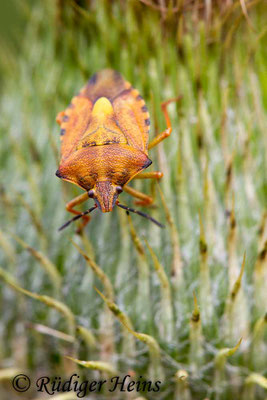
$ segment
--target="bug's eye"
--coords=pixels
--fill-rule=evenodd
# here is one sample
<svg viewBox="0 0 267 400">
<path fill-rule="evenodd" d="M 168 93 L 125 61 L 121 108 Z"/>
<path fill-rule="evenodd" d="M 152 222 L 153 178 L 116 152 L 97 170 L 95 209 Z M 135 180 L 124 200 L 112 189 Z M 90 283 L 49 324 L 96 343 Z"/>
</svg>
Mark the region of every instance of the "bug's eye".
<svg viewBox="0 0 267 400">
<path fill-rule="evenodd" d="M 121 186 L 116 186 L 116 190 L 117 194 L 120 194 L 123 190 Z"/>
<path fill-rule="evenodd" d="M 95 193 L 96 192 L 92 189 L 88 191 L 88 195 L 90 198 L 94 198 Z"/>
</svg>

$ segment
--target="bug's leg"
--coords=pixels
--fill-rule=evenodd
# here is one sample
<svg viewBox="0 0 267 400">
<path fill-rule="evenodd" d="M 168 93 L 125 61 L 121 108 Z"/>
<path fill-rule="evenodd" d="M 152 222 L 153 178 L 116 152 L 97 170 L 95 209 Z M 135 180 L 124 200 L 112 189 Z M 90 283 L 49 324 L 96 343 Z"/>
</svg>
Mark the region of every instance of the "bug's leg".
<svg viewBox="0 0 267 400">
<path fill-rule="evenodd" d="M 56 121 L 60 126 L 61 124 L 62 123 L 65 112 L 63 111 L 62 111 L 58 113 L 56 119 Z"/>
<path fill-rule="evenodd" d="M 66 210 L 71 213 L 76 215 L 80 215 L 81 211 L 80 213 L 79 211 L 74 209 L 74 207 L 80 204 L 81 204 L 87 200 L 88 200 L 88 193 L 86 192 L 76 197 L 66 204 Z M 80 233 L 90 220 L 90 216 L 86 215 L 82 217 L 82 222 L 79 226 L 77 230 L 77 233 Z"/>
<path fill-rule="evenodd" d="M 135 204 L 140 205 L 151 205 L 154 201 L 154 196 L 149 196 L 142 193 L 128 186 L 124 186 L 124 191 L 128 191 L 128 193 L 142 200 L 140 201 L 136 201 Z M 158 180 L 162 178 L 163 177 L 163 173 L 159 171 L 153 171 L 149 172 L 142 172 L 136 175 L 133 179 L 151 179 Z"/>
<path fill-rule="evenodd" d="M 172 99 L 171 99 L 161 104 L 161 107 L 166 121 L 167 127 L 164 131 L 158 134 L 148 145 L 148 149 L 150 149 L 156 146 L 157 145 L 171 134 L 172 130 L 172 128 L 170 118 L 167 110 L 167 106 L 172 102 L 179 101 L 181 97 L 176 98 Z"/>
<path fill-rule="evenodd" d="M 153 197 L 147 195 L 127 185 L 126 184 L 123 188 L 123 191 L 141 200 L 139 201 L 137 201 L 136 204 L 146 206 L 151 205 L 154 201 Z"/>
<path fill-rule="evenodd" d="M 158 171 L 154 171 L 150 172 L 142 172 L 136 175 L 133 179 L 161 179 L 163 177 L 163 173 Z"/>
</svg>

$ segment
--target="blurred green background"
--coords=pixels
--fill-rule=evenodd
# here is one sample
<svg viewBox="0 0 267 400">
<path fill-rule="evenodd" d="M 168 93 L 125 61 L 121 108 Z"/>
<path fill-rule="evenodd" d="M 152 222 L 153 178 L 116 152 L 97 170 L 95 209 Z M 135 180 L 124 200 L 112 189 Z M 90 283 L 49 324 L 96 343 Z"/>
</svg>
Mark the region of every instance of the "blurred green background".
<svg viewBox="0 0 267 400">
<path fill-rule="evenodd" d="M 161 392 L 97 393 L 87 394 L 87 399 L 225 399 L 234 400 L 266 399 L 267 378 L 266 323 L 267 216 L 266 155 L 267 60 L 266 27 L 267 6 L 264 1 L 225 0 L 220 2 L 175 0 L 112 0 L 68 0 L 26 1 L 14 0 L 0 5 L 0 91 L 1 95 L 0 148 L 0 399 L 35 399 L 57 397 L 39 394 L 33 386 L 29 392 L 16 394 L 9 381 L 19 372 L 28 373 L 33 383 L 41 375 L 68 377 L 74 372 L 87 379 L 114 376 L 114 370 L 123 376 L 130 371 L 132 379 L 161 380 Z M 131 184 L 136 188 L 155 195 L 156 207 L 143 210 L 167 225 L 163 230 L 134 214 L 130 220 L 122 210 L 116 209 L 110 214 L 95 212 L 83 235 L 75 234 L 75 224 L 59 234 L 58 229 L 70 216 L 65 210 L 65 203 L 82 191 L 55 177 L 60 155 L 59 129 L 54 118 L 96 71 L 108 67 L 118 70 L 143 96 L 149 109 L 152 123 L 150 137 L 166 128 L 160 105 L 161 101 L 182 95 L 180 102 L 169 106 L 173 134 L 149 154 L 154 163 L 148 170 L 161 170 L 165 176 L 158 185 L 139 180 Z M 123 204 L 134 205 L 132 197 L 123 192 L 120 197 Z M 77 366 L 77 360 L 91 361 L 85 369 Z M 72 393 L 67 393 L 60 400 L 76 398 Z M 91 206 L 91 199 L 81 209 Z M 104 300 L 95 288 L 105 295 Z"/>
</svg>

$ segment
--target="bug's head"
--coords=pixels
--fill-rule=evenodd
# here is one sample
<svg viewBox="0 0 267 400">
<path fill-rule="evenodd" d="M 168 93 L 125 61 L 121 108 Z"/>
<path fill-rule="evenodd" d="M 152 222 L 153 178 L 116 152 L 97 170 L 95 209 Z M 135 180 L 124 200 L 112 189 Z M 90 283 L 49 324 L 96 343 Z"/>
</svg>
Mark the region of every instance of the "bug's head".
<svg viewBox="0 0 267 400">
<path fill-rule="evenodd" d="M 114 207 L 119 194 L 122 192 L 122 187 L 117 185 L 112 184 L 109 180 L 105 180 L 107 181 L 97 181 L 93 189 L 89 190 L 88 194 L 90 198 L 94 199 L 97 206 L 103 213 L 112 211 L 113 207 Z"/>
</svg>

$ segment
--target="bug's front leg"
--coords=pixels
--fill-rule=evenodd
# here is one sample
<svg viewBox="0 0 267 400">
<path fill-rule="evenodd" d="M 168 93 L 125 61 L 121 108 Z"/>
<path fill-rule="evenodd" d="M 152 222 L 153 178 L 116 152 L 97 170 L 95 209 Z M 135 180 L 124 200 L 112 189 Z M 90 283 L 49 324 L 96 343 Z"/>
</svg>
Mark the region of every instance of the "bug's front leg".
<svg viewBox="0 0 267 400">
<path fill-rule="evenodd" d="M 87 200 L 88 200 L 88 193 L 86 192 L 76 197 L 66 204 L 66 210 L 71 213 L 76 215 L 80 215 L 82 213 L 77 210 L 74 209 L 74 207 L 80 204 L 81 204 Z M 79 226 L 77 230 L 77 233 L 81 233 L 81 232 L 90 220 L 90 216 L 86 215 L 82 217 L 82 222 Z"/>
<path fill-rule="evenodd" d="M 157 179 L 157 180 L 162 178 L 163 177 L 163 173 L 158 171 L 153 171 L 149 172 L 142 172 L 136 175 L 133 179 Z"/>
<path fill-rule="evenodd" d="M 181 95 L 180 97 L 171 99 L 161 104 L 161 107 L 166 121 L 167 127 L 164 131 L 158 134 L 148 145 L 148 150 L 156 146 L 157 145 L 171 134 L 172 130 L 172 127 L 167 107 L 170 103 L 178 101 L 181 99 Z"/>
<path fill-rule="evenodd" d="M 140 205 L 147 206 L 151 205 L 154 201 L 153 197 L 147 195 L 127 185 L 126 184 L 123 188 L 123 191 L 141 200 L 139 201 L 137 201 L 136 204 Z"/>
</svg>

